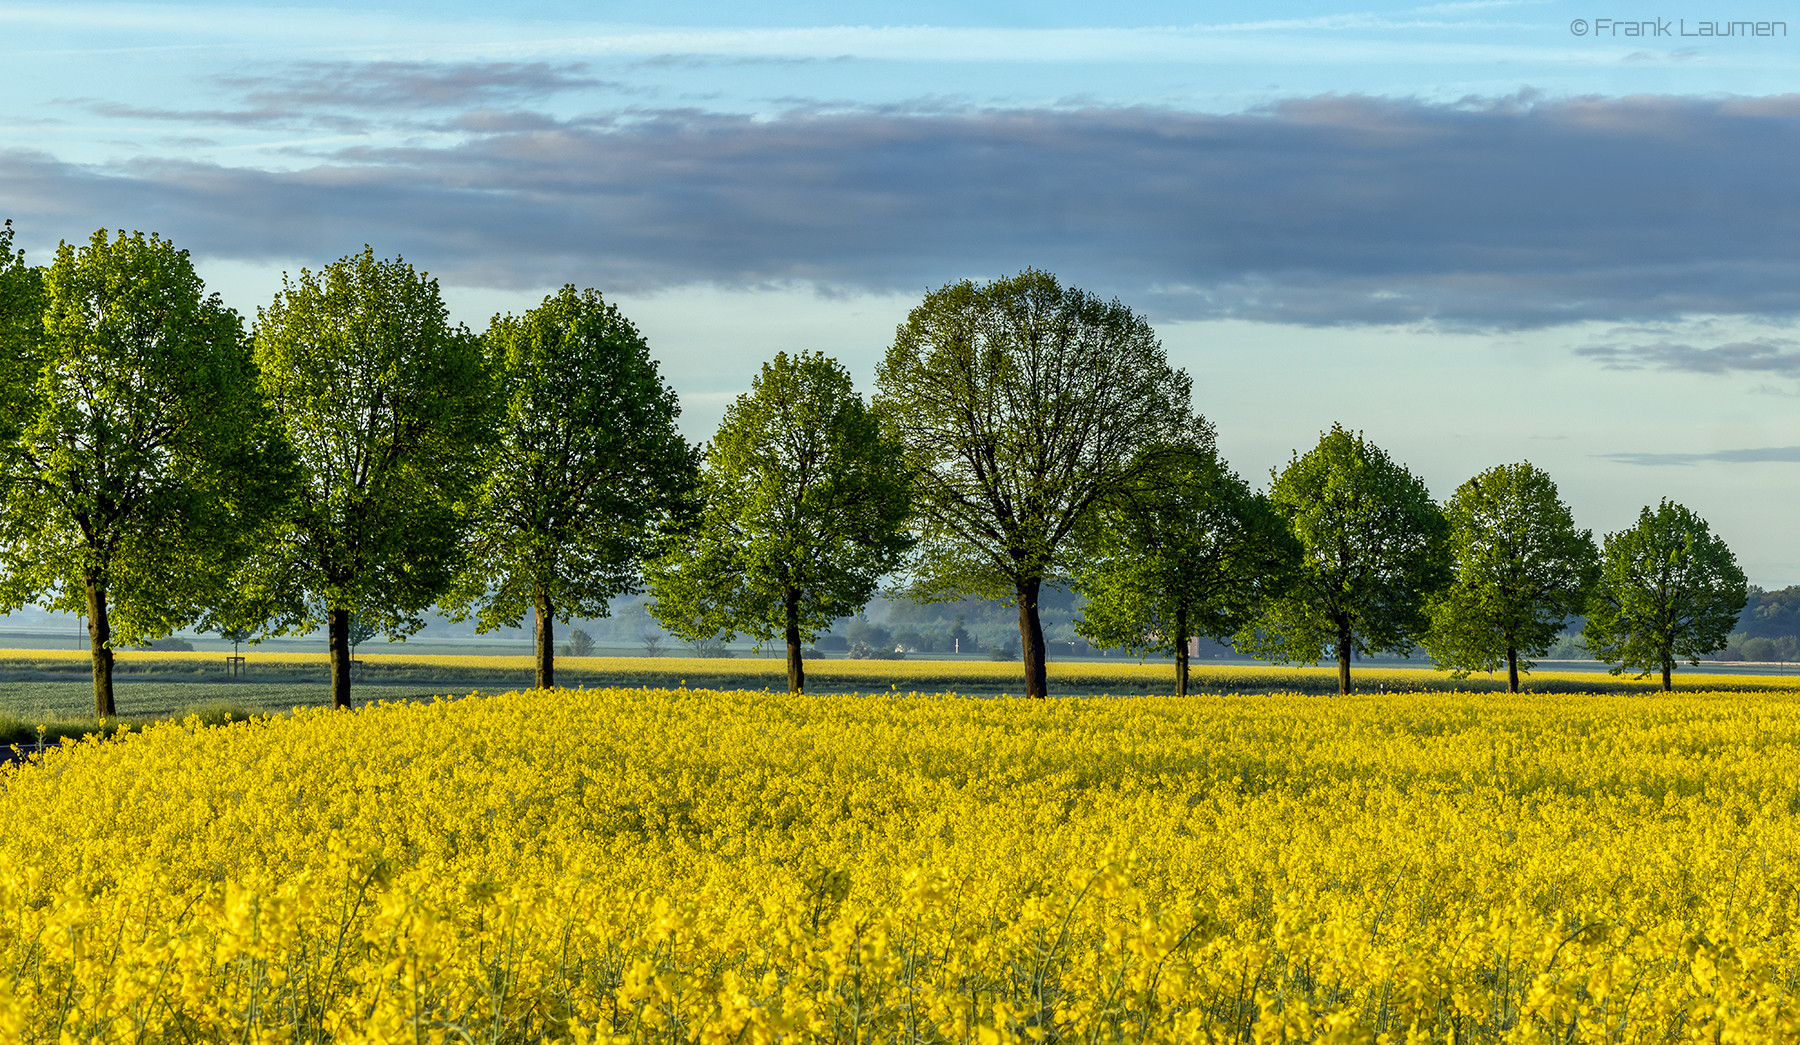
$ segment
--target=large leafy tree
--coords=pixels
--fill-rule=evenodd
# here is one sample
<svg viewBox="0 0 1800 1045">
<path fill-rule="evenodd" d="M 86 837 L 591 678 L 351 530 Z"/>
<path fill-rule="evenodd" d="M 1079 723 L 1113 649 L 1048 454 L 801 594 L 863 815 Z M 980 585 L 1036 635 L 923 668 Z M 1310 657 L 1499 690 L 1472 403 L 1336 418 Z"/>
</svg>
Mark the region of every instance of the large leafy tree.
<svg viewBox="0 0 1800 1045">
<path fill-rule="evenodd" d="M 1123 305 L 1059 283 L 1051 273 L 1030 271 L 981 285 L 966 280 L 931 292 L 912 310 L 878 368 L 876 405 L 892 420 L 918 478 L 915 497 L 921 548 L 904 587 L 913 598 L 938 601 L 970 594 L 1010 601 L 1017 605 L 1028 697 L 1048 695 L 1039 599 L 1045 580 L 1069 573 L 1071 539 L 1100 499 L 1158 463 L 1142 448 L 1172 438 L 1192 424 L 1189 377 L 1169 364 L 1151 325 Z"/>
<path fill-rule="evenodd" d="M 1074 585 L 1088 599 L 1074 630 L 1098 646 L 1123 648 L 1136 654 L 1167 653 L 1175 657 L 1177 697 L 1189 694 L 1188 643 L 1197 634 L 1223 641 L 1253 621 L 1266 601 L 1285 589 L 1298 559 L 1299 547 L 1266 497 L 1254 492 L 1218 458 L 1211 426 L 1198 422 L 1186 438 L 1172 446 L 1151 449 L 1160 460 L 1102 502 L 1092 524 L 1081 536 Z"/>
<path fill-rule="evenodd" d="M 349 631 L 353 613 L 388 634 L 405 635 L 423 624 L 416 614 L 447 591 L 463 559 L 466 505 L 474 491 L 491 429 L 491 395 L 477 340 L 465 329 L 450 325 L 435 281 L 400 260 L 379 260 L 366 248 L 315 273 L 302 269 L 257 316 L 254 345 L 265 391 L 296 452 L 301 468 L 301 493 L 285 535 L 258 564 L 257 583 L 279 612 L 275 621 L 280 632 L 327 628 L 333 703 L 350 706 Z"/>
<path fill-rule="evenodd" d="M 1437 663 L 1460 677 L 1506 665 L 1509 692 L 1519 692 L 1519 672 L 1533 667 L 1532 658 L 1543 656 L 1557 640 L 1568 618 L 1581 613 L 1600 568 L 1591 530 L 1576 530 L 1571 512 L 1559 498 L 1555 484 L 1546 473 L 1527 462 L 1493 467 L 1461 485 L 1445 507 L 1455 579 L 1430 604 L 1431 627 L 1422 644 Z"/>
<path fill-rule="evenodd" d="M 1301 546 L 1300 566 L 1287 593 L 1272 601 L 1262 619 L 1240 636 L 1238 647 L 1280 660 L 1316 662 L 1329 652 L 1338 661 L 1340 693 L 1350 693 L 1350 662 L 1355 653 L 1408 652 L 1427 630 L 1426 602 L 1449 578 L 1447 524 L 1424 483 L 1374 444 L 1335 425 L 1307 455 L 1296 454 L 1287 467 L 1274 476 L 1268 496 Z"/>
<path fill-rule="evenodd" d="M 700 486 L 704 508 L 696 521 L 676 536 L 668 553 L 649 565 L 650 612 L 667 630 L 689 641 L 741 633 L 763 641 L 785 641 L 790 691 L 805 689 L 801 648 L 839 618 L 859 611 L 913 543 L 906 529 L 912 486 L 901 448 L 855 391 L 846 369 L 819 353 L 779 354 L 762 368 L 751 389 L 730 407 L 708 449 Z"/>
<path fill-rule="evenodd" d="M 483 338 L 491 372 L 497 376 L 501 409 L 473 519 L 468 566 L 447 606 L 460 613 L 477 612 L 479 630 L 518 625 L 527 612 L 535 616 L 536 685 L 554 686 L 554 621 L 607 616 L 612 598 L 639 590 L 639 571 L 649 538 L 683 503 L 697 469 L 696 453 L 677 431 L 678 399 L 662 380 L 639 331 L 597 292 L 566 287 L 523 316 L 496 318 Z"/>
<path fill-rule="evenodd" d="M 0 466 L 8 496 L 0 507 L 0 601 L 13 608 L 30 601 L 88 617 L 96 714 L 115 715 L 112 647 L 165 635 L 227 597 L 230 572 L 255 547 L 292 488 L 292 462 L 258 390 L 257 376 L 238 316 L 205 292 L 185 252 L 153 234 L 108 235 L 102 229 L 79 249 L 63 243 L 42 279 L 25 277 L 15 254 L 0 275 L 8 401 Z"/>
<path fill-rule="evenodd" d="M 1684 507 L 1664 499 L 1654 511 L 1645 506 L 1635 527 L 1605 536 L 1599 580 L 1589 605 L 1583 639 L 1595 658 L 1613 664 L 1614 675 L 1636 668 L 1640 679 L 1659 669 L 1664 691 L 1672 690 L 1672 674 L 1677 658 L 1695 666 L 1700 656 L 1724 647 L 1748 596 L 1747 580 L 1726 543 L 1711 531 L 1706 522 Z"/>
</svg>

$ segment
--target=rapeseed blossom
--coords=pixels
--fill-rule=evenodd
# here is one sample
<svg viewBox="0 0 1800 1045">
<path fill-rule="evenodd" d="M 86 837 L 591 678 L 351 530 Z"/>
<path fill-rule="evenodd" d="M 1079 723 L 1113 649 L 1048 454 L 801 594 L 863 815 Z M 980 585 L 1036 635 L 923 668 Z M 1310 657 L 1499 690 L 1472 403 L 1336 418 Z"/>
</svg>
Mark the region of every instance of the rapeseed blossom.
<svg viewBox="0 0 1800 1045">
<path fill-rule="evenodd" d="M 10 1041 L 949 1042 L 1177 1041 L 1342 1042 L 1792 1041 L 1800 1032 L 1794 925 L 1800 902 L 1800 698 L 1793 694 L 1255 696 L 1024 701 L 906 695 L 812 698 L 765 692 L 606 689 L 540 691 L 269 718 L 222 727 L 172 722 L 124 739 L 75 744 L 0 777 L 0 1038 Z"/>
</svg>

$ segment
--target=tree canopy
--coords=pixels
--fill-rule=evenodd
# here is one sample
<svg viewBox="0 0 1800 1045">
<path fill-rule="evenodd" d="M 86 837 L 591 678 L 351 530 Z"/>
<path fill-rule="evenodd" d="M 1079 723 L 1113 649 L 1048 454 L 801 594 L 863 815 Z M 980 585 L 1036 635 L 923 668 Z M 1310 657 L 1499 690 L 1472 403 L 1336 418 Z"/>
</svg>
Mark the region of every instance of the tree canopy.
<svg viewBox="0 0 1800 1045">
<path fill-rule="evenodd" d="M 12 610 L 29 601 L 88 617 L 96 714 L 113 716 L 112 651 L 115 644 L 146 642 L 200 617 L 208 607 L 228 598 L 230 571 L 260 542 L 262 530 L 291 492 L 292 460 L 257 391 L 257 376 L 238 316 L 205 291 L 185 252 L 155 236 L 119 233 L 113 240 L 101 229 L 79 250 L 64 242 L 35 292 L 13 255 L 0 282 L 8 313 L 0 331 L 7 354 L 9 414 L 0 461 L 7 497 L 0 504 L 0 599 Z M 41 302 L 41 322 L 18 312 Z"/>
<path fill-rule="evenodd" d="M 1269 498 L 1300 545 L 1301 560 L 1294 582 L 1283 595 L 1271 601 L 1263 618 L 1239 636 L 1238 647 L 1284 661 L 1316 662 L 1329 651 L 1338 660 L 1340 693 L 1350 693 L 1350 661 L 1355 653 L 1408 652 L 1427 629 L 1426 600 L 1449 579 L 1447 524 L 1423 482 L 1373 444 L 1335 424 L 1311 452 L 1295 456 L 1284 470 L 1273 474 Z"/>
<path fill-rule="evenodd" d="M 611 599 L 640 590 L 640 567 L 653 536 L 683 504 L 694 482 L 698 456 L 678 432 L 679 399 L 664 383 L 639 331 L 597 292 L 567 286 L 521 317 L 496 317 L 483 339 L 488 366 L 498 384 L 499 410 L 496 435 L 484 458 L 485 474 L 472 517 L 469 562 L 448 604 L 456 613 L 476 613 L 479 631 L 518 624 L 527 612 L 535 616 L 536 685 L 554 686 L 554 621 L 607 616 Z"/>
<path fill-rule="evenodd" d="M 900 446 L 855 391 L 847 370 L 821 353 L 781 354 L 763 366 L 748 392 L 729 407 L 708 449 L 700 487 L 703 506 L 697 520 L 674 536 L 668 553 L 648 566 L 652 614 L 669 632 L 691 641 L 743 633 L 765 642 L 779 637 L 786 643 L 790 691 L 805 689 L 801 648 L 839 618 L 858 612 L 913 543 L 905 528 L 910 512 L 910 475 Z"/>
<path fill-rule="evenodd" d="M 1583 636 L 1594 658 L 1613 664 L 1614 675 L 1638 668 L 1638 679 L 1660 670 L 1663 690 L 1670 690 L 1676 659 L 1697 665 L 1699 656 L 1723 648 L 1747 600 L 1747 581 L 1728 546 L 1703 520 L 1683 506 L 1664 499 L 1655 510 L 1644 507 L 1634 527 L 1605 536 L 1599 578 L 1590 601 Z"/>
<path fill-rule="evenodd" d="M 890 418 L 917 479 L 915 499 L 919 552 L 910 563 L 904 590 L 915 599 L 938 600 L 969 594 L 1012 600 L 1019 610 L 1027 696 L 1047 696 L 1044 638 L 1037 604 L 1044 581 L 1070 572 L 1070 541 L 1099 500 L 1157 462 L 1139 451 L 1191 428 L 1190 379 L 1171 366 L 1150 324 L 1118 301 L 1106 302 L 1078 288 L 1064 287 L 1048 272 L 1031 270 L 981 285 L 967 280 L 932 291 L 909 313 L 877 370 L 876 406 Z"/>
<path fill-rule="evenodd" d="M 1196 635 L 1224 641 L 1257 618 L 1265 602 L 1285 589 L 1299 557 L 1298 545 L 1266 497 L 1254 492 L 1219 459 L 1211 426 L 1198 422 L 1185 440 L 1140 451 L 1157 457 L 1156 466 L 1137 469 L 1137 476 L 1101 502 L 1092 524 L 1081 533 L 1074 586 L 1088 599 L 1074 630 L 1097 646 L 1123 648 L 1135 654 L 1163 653 L 1175 656 L 1177 696 L 1188 695 L 1188 643 Z"/>
<path fill-rule="evenodd" d="M 255 578 L 276 610 L 277 631 L 310 631 L 324 624 L 328 632 L 334 705 L 350 706 L 348 624 L 355 613 L 383 632 L 404 636 L 422 624 L 416 614 L 446 592 L 464 558 L 465 508 L 478 479 L 491 426 L 489 388 L 477 341 L 465 328 L 451 327 L 435 281 L 400 260 L 379 260 L 366 248 L 315 273 L 302 269 L 257 316 L 254 345 L 265 392 L 299 458 L 300 494 L 283 535 L 259 561 Z"/>
<path fill-rule="evenodd" d="M 1568 618 L 1581 614 L 1600 567 L 1591 531 L 1576 529 L 1570 509 L 1559 499 L 1556 486 L 1546 473 L 1525 462 L 1491 468 L 1461 485 L 1446 506 L 1454 579 L 1430 604 L 1431 627 L 1423 642 L 1428 654 L 1458 677 L 1506 665 L 1509 692 L 1519 692 L 1519 672 L 1535 666 L 1530 659 L 1544 655 L 1557 641 Z"/>
</svg>

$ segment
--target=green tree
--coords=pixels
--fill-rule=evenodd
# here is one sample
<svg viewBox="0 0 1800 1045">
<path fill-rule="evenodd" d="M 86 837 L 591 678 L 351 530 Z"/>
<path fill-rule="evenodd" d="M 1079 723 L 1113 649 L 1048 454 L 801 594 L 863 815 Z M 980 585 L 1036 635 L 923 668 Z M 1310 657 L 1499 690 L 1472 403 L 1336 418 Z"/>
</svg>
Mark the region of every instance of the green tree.
<svg viewBox="0 0 1800 1045">
<path fill-rule="evenodd" d="M 186 253 L 154 235 L 108 236 L 102 229 L 80 250 L 63 243 L 41 284 L 41 323 L 12 312 L 34 296 L 14 257 L 0 283 L 7 302 L 6 368 L 13 379 L 0 468 L 8 495 L 0 508 L 0 599 L 11 610 L 29 601 L 88 617 L 96 715 L 114 716 L 113 648 L 147 642 L 201 617 L 209 604 L 227 598 L 230 572 L 259 543 L 261 530 L 291 492 L 292 462 L 262 399 L 239 317 L 204 291 Z"/>
<path fill-rule="evenodd" d="M 910 478 L 899 447 L 854 389 L 846 369 L 822 353 L 783 354 L 763 366 L 751 389 L 729 408 L 707 452 L 701 479 L 702 513 L 648 569 L 652 614 L 669 632 L 691 641 L 743 633 L 759 641 L 785 640 L 790 692 L 804 692 L 803 648 L 839 618 L 858 612 L 874 593 L 880 578 L 896 567 L 909 547 Z"/>
<path fill-rule="evenodd" d="M 477 611 L 479 631 L 518 625 L 527 612 L 535 615 L 536 686 L 554 686 L 554 621 L 607 616 L 612 599 L 641 590 L 639 575 L 649 536 L 686 503 L 697 467 L 697 452 L 678 434 L 678 398 L 664 383 L 639 331 L 597 292 L 567 286 L 522 317 L 496 318 L 483 338 L 491 371 L 498 379 L 501 410 L 484 484 L 475 506 L 469 565 L 447 605 L 459 617 Z"/>
<path fill-rule="evenodd" d="M 1238 638 L 1238 648 L 1285 661 L 1316 662 L 1329 652 L 1338 661 L 1340 693 L 1350 693 L 1350 662 L 1355 653 L 1408 652 L 1427 628 L 1426 600 L 1449 579 L 1447 525 L 1424 483 L 1378 447 L 1334 424 L 1310 453 L 1296 456 L 1273 480 L 1268 496 L 1302 548 L 1295 580 L 1285 594 L 1271 601 L 1264 616 Z"/>
<path fill-rule="evenodd" d="M 1462 484 L 1445 507 L 1455 579 L 1429 605 L 1431 626 L 1422 644 L 1438 664 L 1461 678 L 1506 664 L 1509 692 L 1519 692 L 1519 671 L 1533 668 L 1532 658 L 1543 657 L 1558 640 L 1569 617 L 1580 614 L 1599 571 L 1592 531 L 1576 529 L 1570 510 L 1559 498 L 1555 484 L 1546 473 L 1526 462 L 1493 467 Z"/>
<path fill-rule="evenodd" d="M 1589 603 L 1584 639 L 1596 659 L 1612 664 L 1612 674 L 1638 668 L 1637 679 L 1660 669 L 1663 690 L 1671 690 L 1674 665 L 1678 657 L 1695 666 L 1700 656 L 1724 647 L 1747 599 L 1747 581 L 1725 541 L 1711 533 L 1707 523 L 1682 506 L 1664 499 L 1655 511 L 1645 506 L 1635 527 L 1605 536 L 1599 580 Z"/>
<path fill-rule="evenodd" d="M 1070 541 L 1099 500 L 1157 463 L 1139 450 L 1187 429 L 1192 422 L 1189 376 L 1171 367 L 1151 326 L 1125 306 L 1058 283 L 1050 273 L 1031 270 L 983 285 L 965 281 L 931 292 L 910 312 L 877 371 L 877 406 L 891 418 L 918 479 L 915 496 L 920 547 L 904 589 L 912 598 L 938 602 L 971 594 L 1010 601 L 1018 610 L 1027 696 L 1047 696 L 1047 678 L 1039 599 L 1045 580 L 1068 574 Z"/>
<path fill-rule="evenodd" d="M 302 269 L 258 315 L 254 345 L 265 391 L 298 455 L 302 491 L 283 538 L 259 562 L 255 580 L 280 609 L 276 627 L 284 633 L 327 627 L 334 706 L 350 706 L 349 629 L 353 613 L 388 635 L 408 635 L 423 624 L 416 614 L 446 592 L 462 561 L 466 502 L 474 491 L 490 430 L 490 397 L 479 346 L 465 328 L 450 326 L 435 281 L 399 260 L 377 260 L 368 248 L 314 273 Z"/>
<path fill-rule="evenodd" d="M 1189 694 L 1188 640 L 1200 634 L 1223 642 L 1254 620 L 1265 603 L 1289 584 L 1300 549 L 1267 498 L 1254 492 L 1218 458 L 1211 426 L 1200 424 L 1186 440 L 1170 450 L 1156 449 L 1161 461 L 1102 502 L 1094 524 L 1082 537 L 1075 587 L 1088 599 L 1074 630 L 1100 647 L 1122 647 L 1133 654 L 1170 653 L 1176 658 L 1176 696 Z"/>
<path fill-rule="evenodd" d="M 10 445 L 18 439 L 28 412 L 40 360 L 45 312 L 44 270 L 26 263 L 24 252 L 13 248 L 15 229 L 8 219 L 0 228 L 0 439 Z"/>
</svg>

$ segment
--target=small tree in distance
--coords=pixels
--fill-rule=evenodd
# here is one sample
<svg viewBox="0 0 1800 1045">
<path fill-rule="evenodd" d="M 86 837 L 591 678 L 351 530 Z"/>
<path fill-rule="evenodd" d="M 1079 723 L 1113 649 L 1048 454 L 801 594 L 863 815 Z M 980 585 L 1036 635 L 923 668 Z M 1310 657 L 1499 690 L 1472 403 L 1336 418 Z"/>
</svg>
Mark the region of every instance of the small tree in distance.
<svg viewBox="0 0 1800 1045">
<path fill-rule="evenodd" d="M 518 624 L 528 613 L 534 618 L 536 686 L 554 686 L 554 621 L 609 616 L 611 599 L 640 590 L 639 570 L 654 533 L 683 510 L 694 481 L 697 455 L 677 430 L 678 398 L 664 383 L 639 331 L 597 292 L 567 286 L 522 317 L 496 317 L 483 340 L 502 404 L 496 436 L 485 459 L 486 476 L 473 511 L 469 561 L 446 605 L 457 619 L 474 613 L 480 632 Z"/>
<path fill-rule="evenodd" d="M 1596 659 L 1612 664 L 1613 675 L 1635 668 L 1639 679 L 1660 670 L 1663 691 L 1672 690 L 1672 674 L 1677 658 L 1697 666 L 1699 657 L 1724 647 L 1748 598 L 1747 580 L 1726 543 L 1711 531 L 1706 522 L 1681 505 L 1663 499 L 1655 511 L 1645 506 L 1635 527 L 1605 536 L 1601 573 L 1589 606 L 1583 637 Z"/>
<path fill-rule="evenodd" d="M 1179 445 L 1154 450 L 1162 460 L 1103 502 L 1095 522 L 1083 536 L 1075 587 L 1089 599 L 1074 630 L 1098 647 L 1122 647 L 1133 654 L 1168 653 L 1176 658 L 1176 696 L 1189 694 L 1188 640 L 1200 634 L 1222 641 L 1253 621 L 1264 604 L 1288 586 L 1299 556 L 1299 546 L 1266 498 L 1256 494 L 1218 459 L 1211 426 L 1200 423 Z"/>
<path fill-rule="evenodd" d="M 653 598 L 648 610 L 665 629 L 692 642 L 718 635 L 728 640 L 738 634 L 786 642 L 789 692 L 804 692 L 803 648 L 839 618 L 857 612 L 912 543 L 904 528 L 910 512 L 910 479 L 899 448 L 853 388 L 849 374 L 839 363 L 819 353 L 781 354 L 763 366 L 750 391 L 729 407 L 707 452 L 701 487 L 704 506 L 696 523 L 673 536 L 668 552 L 646 570 Z"/>
<path fill-rule="evenodd" d="M 1576 530 L 1570 509 L 1558 498 L 1556 486 L 1547 474 L 1527 462 L 1490 468 L 1459 486 L 1446 507 L 1455 580 L 1430 602 L 1431 627 L 1423 643 L 1430 656 L 1458 678 L 1506 665 L 1509 692 L 1519 692 L 1519 673 L 1534 666 L 1529 658 L 1542 657 L 1556 643 L 1568 618 L 1581 612 L 1600 569 L 1591 531 Z"/>
<path fill-rule="evenodd" d="M 1305 456 L 1296 453 L 1288 467 L 1274 475 L 1268 497 L 1300 544 L 1301 556 L 1293 585 L 1269 603 L 1263 616 L 1238 636 L 1237 648 L 1280 660 L 1314 662 L 1329 652 L 1338 661 L 1340 694 L 1350 693 L 1350 666 L 1353 653 L 1407 652 L 1427 630 L 1426 599 L 1448 580 L 1447 524 L 1424 484 L 1377 446 L 1335 424 Z"/>
</svg>

